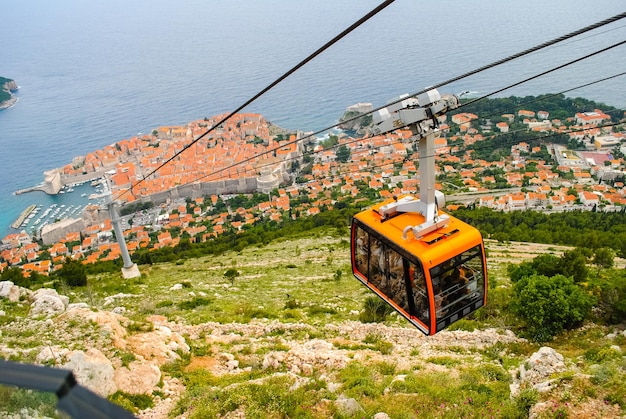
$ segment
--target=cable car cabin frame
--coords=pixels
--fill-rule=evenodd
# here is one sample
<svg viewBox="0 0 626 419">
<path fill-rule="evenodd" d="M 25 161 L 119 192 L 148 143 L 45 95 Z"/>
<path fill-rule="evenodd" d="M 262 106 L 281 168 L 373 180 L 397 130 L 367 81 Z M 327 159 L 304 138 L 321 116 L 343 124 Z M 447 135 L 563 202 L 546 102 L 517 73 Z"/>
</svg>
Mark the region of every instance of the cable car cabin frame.
<svg viewBox="0 0 626 419">
<path fill-rule="evenodd" d="M 407 226 L 421 225 L 425 219 L 420 213 L 400 213 L 386 220 L 378 212 L 379 207 L 394 201 L 388 200 L 355 215 L 352 221 L 351 236 L 351 252 L 352 270 L 355 277 L 426 335 L 433 335 L 486 304 L 488 281 L 483 239 L 479 231 L 470 225 L 438 210 L 439 217 L 449 217 L 448 225 L 418 238 L 403 233 Z"/>
</svg>

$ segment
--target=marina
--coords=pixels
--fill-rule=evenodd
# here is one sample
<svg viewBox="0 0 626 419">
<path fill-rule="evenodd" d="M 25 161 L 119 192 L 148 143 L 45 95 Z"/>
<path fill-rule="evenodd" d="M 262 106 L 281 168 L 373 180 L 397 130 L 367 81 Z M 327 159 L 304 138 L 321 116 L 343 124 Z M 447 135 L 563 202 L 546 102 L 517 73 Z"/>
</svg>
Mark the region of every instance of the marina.
<svg viewBox="0 0 626 419">
<path fill-rule="evenodd" d="M 39 236 L 45 226 L 65 219 L 74 218 L 81 218 L 83 210 L 90 204 L 99 204 L 101 200 L 102 185 L 97 183 L 92 186 L 88 181 L 83 183 L 69 184 L 62 188 L 62 194 L 52 195 L 40 193 L 34 193 L 32 196 L 34 203 L 28 206 L 11 225 L 12 230 L 24 231 L 29 234 L 35 236 Z"/>
</svg>

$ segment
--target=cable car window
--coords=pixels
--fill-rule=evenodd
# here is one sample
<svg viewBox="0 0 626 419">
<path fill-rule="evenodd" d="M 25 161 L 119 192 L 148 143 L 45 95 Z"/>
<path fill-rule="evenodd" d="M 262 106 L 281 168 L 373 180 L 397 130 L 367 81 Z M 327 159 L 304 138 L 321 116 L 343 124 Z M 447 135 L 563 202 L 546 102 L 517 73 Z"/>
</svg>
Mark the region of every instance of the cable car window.
<svg viewBox="0 0 626 419">
<path fill-rule="evenodd" d="M 425 280 L 424 273 L 421 267 L 415 264 L 405 261 L 408 266 L 408 274 L 413 303 L 413 315 L 426 324 L 429 324 L 430 315 L 427 290 Z"/>
<path fill-rule="evenodd" d="M 361 228 L 355 226 L 354 233 L 354 257 L 355 269 L 362 276 L 367 285 L 374 288 L 388 299 L 405 313 L 401 313 L 408 318 L 412 316 L 417 318 L 425 324 L 429 324 L 430 317 L 427 288 L 423 269 L 416 260 L 411 261 L 378 238 Z"/>
<path fill-rule="evenodd" d="M 368 275 L 369 253 L 369 235 L 364 230 L 360 228 L 355 228 L 355 244 L 354 248 L 355 258 L 355 264 L 356 270 L 367 276 Z"/>
<path fill-rule="evenodd" d="M 440 321 L 453 322 L 473 311 L 477 300 L 483 301 L 484 293 L 484 269 L 481 245 L 462 253 L 431 269 L 431 277 L 433 288 L 435 307 L 438 325 Z"/>
<path fill-rule="evenodd" d="M 382 243 L 379 239 L 370 236 L 370 250 L 368 282 L 378 289 L 385 293 L 386 284 L 385 271 L 385 256 Z"/>
<path fill-rule="evenodd" d="M 407 282 L 405 279 L 405 264 L 406 262 L 399 253 L 387 247 L 385 247 L 386 260 L 388 261 L 388 279 L 386 289 L 381 290 L 400 307 L 406 312 L 410 312 L 407 290 Z"/>
</svg>

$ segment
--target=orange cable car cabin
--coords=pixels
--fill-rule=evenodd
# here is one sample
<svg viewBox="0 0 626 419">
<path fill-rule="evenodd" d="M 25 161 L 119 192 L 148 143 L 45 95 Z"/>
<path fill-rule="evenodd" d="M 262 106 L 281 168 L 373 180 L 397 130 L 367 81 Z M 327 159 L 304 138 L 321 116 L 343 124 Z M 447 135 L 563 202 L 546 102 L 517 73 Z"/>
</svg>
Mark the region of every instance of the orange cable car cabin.
<svg viewBox="0 0 626 419">
<path fill-rule="evenodd" d="M 409 212 L 401 213 L 389 218 L 381 216 L 378 209 L 394 200 L 387 200 L 353 216 L 351 232 L 351 254 L 352 270 L 355 277 L 389 304 L 404 317 L 426 335 L 433 335 L 486 304 L 487 292 L 487 273 L 483 239 L 480 232 L 470 225 L 438 210 L 438 217 L 450 218 L 446 225 L 418 238 L 406 234 L 407 226 L 421 225 L 425 219 L 420 213 Z"/>
</svg>

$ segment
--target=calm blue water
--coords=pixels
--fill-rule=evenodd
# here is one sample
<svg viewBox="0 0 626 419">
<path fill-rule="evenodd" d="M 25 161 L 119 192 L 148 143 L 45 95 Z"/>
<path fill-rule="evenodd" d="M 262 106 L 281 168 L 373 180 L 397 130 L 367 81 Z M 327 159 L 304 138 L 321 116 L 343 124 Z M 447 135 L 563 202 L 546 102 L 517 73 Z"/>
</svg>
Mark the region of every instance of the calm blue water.
<svg viewBox="0 0 626 419">
<path fill-rule="evenodd" d="M 76 193 L 51 198 L 41 192 L 14 196 L 13 191 L 41 183 L 43 171 L 69 163 L 74 157 L 162 125 L 177 124 L 233 110 L 276 78 L 381 2 L 377 0 L 320 0 L 307 2 L 288 0 L 228 1 L 206 0 L 90 0 L 3 0 L 4 19 L 0 28 L 0 75 L 15 79 L 20 86 L 18 105 L 0 112 L 0 237 L 10 232 L 9 225 L 28 204 L 72 203 L 86 200 Z M 317 130 L 334 124 L 347 106 L 364 100 L 379 105 L 403 92 L 409 94 L 545 41 L 622 12 L 625 5 L 614 0 L 566 0 L 511 2 L 480 0 L 426 2 L 414 0 L 399 0 L 246 109 L 264 114 L 270 121 L 287 128 Z M 486 93 L 585 54 L 626 39 L 626 19 L 578 39 L 440 89 L 448 94 L 467 90 Z M 620 48 L 501 94 L 505 96 L 557 92 L 620 72 L 624 69 L 626 47 Z M 568 94 L 626 108 L 626 80 L 621 78 Z"/>
</svg>

